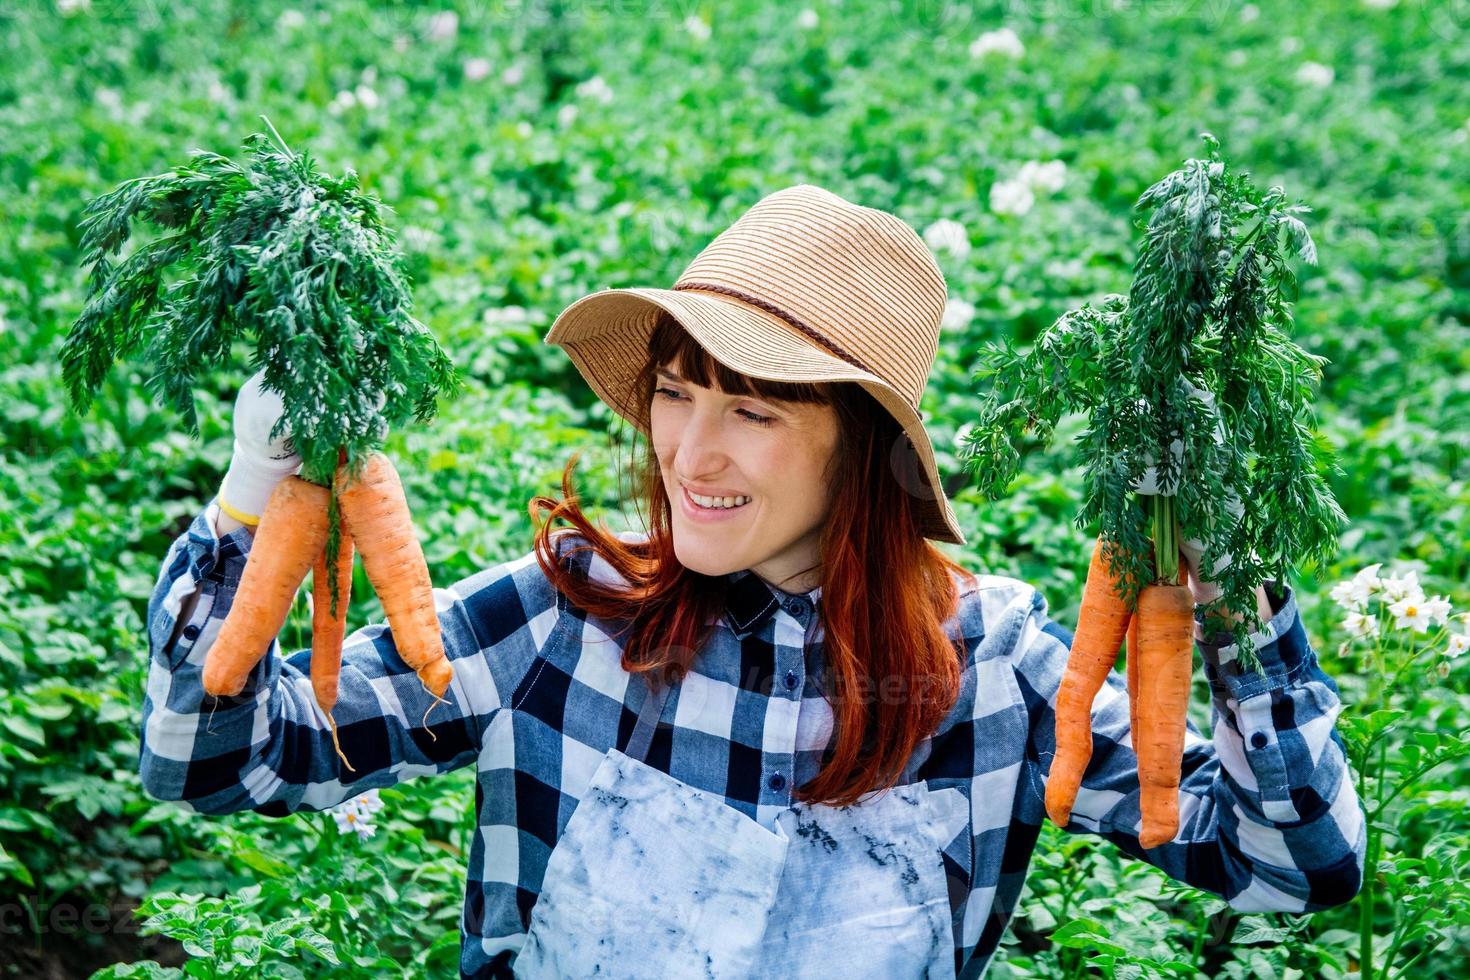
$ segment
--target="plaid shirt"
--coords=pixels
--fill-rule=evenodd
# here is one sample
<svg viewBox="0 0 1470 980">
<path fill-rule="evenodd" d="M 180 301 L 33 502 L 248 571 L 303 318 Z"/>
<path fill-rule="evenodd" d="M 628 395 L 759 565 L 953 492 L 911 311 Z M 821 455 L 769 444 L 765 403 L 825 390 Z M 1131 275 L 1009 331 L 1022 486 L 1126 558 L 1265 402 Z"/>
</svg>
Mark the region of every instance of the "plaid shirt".
<svg viewBox="0 0 1470 980">
<path fill-rule="evenodd" d="M 281 658 L 276 640 L 238 696 L 211 700 L 201 689 L 202 661 L 230 606 L 253 539 L 245 529 L 215 535 L 216 501 L 170 546 L 148 609 L 151 661 L 141 727 L 140 774 L 149 794 L 212 815 L 251 809 L 272 816 L 328 808 L 366 789 L 475 764 L 477 817 L 461 921 L 461 973 L 471 977 L 510 977 L 551 852 L 606 750 L 627 745 L 646 688 L 621 669 L 615 628 L 570 605 L 549 584 L 531 552 L 433 592 L 454 674 L 448 697 L 420 727 L 430 699 L 398 654 L 386 624 L 365 625 L 345 640 L 336 715 L 342 748 L 358 771 L 346 782 L 309 681 L 309 649 Z M 1115 670 L 1093 704 L 1094 751 L 1067 830 L 1097 834 L 1182 881 L 1223 897 L 1237 910 L 1313 911 L 1347 902 L 1359 889 L 1366 845 L 1365 824 L 1334 723 L 1340 707 L 1335 683 L 1318 667 L 1289 586 L 1267 628 L 1252 637 L 1265 673 L 1239 675 L 1218 646 L 1199 641 L 1214 702 L 1211 739 L 1189 723 L 1182 766 L 1180 830 L 1174 842 L 1144 852 L 1139 846 L 1139 789 L 1125 681 Z M 1044 783 L 1053 753 L 1053 704 L 1073 634 L 1050 618 L 1039 590 L 1011 577 L 982 575 L 961 580 L 960 612 L 945 625 L 966 653 L 961 695 L 942 725 L 917 748 L 900 782 L 926 780 L 931 791 L 955 786 L 969 802 L 969 820 L 943 850 L 953 916 L 955 968 L 960 977 L 982 976 L 1014 911 L 1044 815 Z M 728 574 L 727 603 L 712 633 L 657 729 L 646 761 L 770 827 L 797 787 L 816 775 L 832 735 L 818 605 L 822 589 L 788 594 L 743 571 Z M 564 555 L 574 530 L 557 531 L 558 554 L 579 574 L 613 582 L 614 571 L 589 552 Z"/>
</svg>

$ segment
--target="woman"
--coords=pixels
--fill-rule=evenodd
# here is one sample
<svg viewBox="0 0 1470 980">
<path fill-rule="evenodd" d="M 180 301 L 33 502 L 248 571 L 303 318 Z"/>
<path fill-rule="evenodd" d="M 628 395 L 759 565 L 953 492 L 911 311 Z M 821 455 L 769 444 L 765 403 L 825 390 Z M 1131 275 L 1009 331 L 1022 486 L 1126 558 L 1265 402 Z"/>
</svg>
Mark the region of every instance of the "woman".
<svg viewBox="0 0 1470 980">
<path fill-rule="evenodd" d="M 582 517 L 566 474 L 563 501 L 534 500 L 575 527 L 540 526 L 532 553 L 435 592 L 455 681 L 427 732 L 417 726 L 431 700 L 378 624 L 346 640 L 336 712 L 342 748 L 358 770 L 345 778 L 306 676 L 310 651 L 263 659 L 239 697 L 204 696 L 199 672 L 250 551 L 250 523 L 294 460 L 241 439 L 220 494 L 170 550 L 150 608 L 152 655 L 140 768 L 147 791 L 207 813 L 311 811 L 416 775 L 477 765 L 479 816 L 462 919 L 462 973 L 467 976 L 980 976 L 1012 914 L 1043 816 L 1056 693 L 1071 641 L 1035 588 L 1010 577 L 968 574 L 925 539 L 964 544 L 917 408 L 937 347 L 946 283 L 922 240 L 898 218 L 801 184 L 763 198 L 701 252 L 671 289 L 604 289 L 564 309 L 545 339 L 562 346 L 596 393 L 651 440 L 636 497 L 647 504 L 649 533 L 608 534 Z M 1365 829 L 1335 729 L 1336 686 L 1317 666 L 1289 589 L 1263 610 L 1269 627 L 1252 637 L 1264 673 L 1240 674 L 1226 650 L 1200 640 L 1217 712 L 1212 740 L 1188 729 L 1177 839 L 1147 851 L 1139 846 L 1139 790 L 1124 683 L 1115 672 L 1094 704 L 1095 750 L 1067 829 L 1093 833 L 1244 910 L 1324 908 L 1350 900 L 1360 883 Z M 268 405 L 236 423 L 259 437 L 280 413 Z"/>
</svg>

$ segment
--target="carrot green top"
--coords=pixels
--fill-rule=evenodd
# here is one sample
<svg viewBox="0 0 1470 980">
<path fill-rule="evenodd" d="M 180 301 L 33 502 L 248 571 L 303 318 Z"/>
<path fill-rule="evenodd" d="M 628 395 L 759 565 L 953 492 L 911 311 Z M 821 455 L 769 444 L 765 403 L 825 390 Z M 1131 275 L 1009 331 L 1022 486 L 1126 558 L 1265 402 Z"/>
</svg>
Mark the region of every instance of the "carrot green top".
<svg viewBox="0 0 1470 980">
<path fill-rule="evenodd" d="M 1287 564 L 1308 557 L 1324 563 L 1335 552 L 1344 515 L 1325 481 L 1333 456 L 1312 430 L 1312 394 L 1326 359 L 1305 352 L 1287 337 L 1295 284 L 1290 254 L 1315 264 L 1315 247 L 1298 214 L 1309 209 L 1288 203 L 1280 187 L 1259 193 L 1245 173 L 1232 173 L 1208 133 L 1209 159 L 1192 159 L 1144 191 L 1136 206 L 1151 209 L 1128 295 L 1112 294 L 1062 315 L 1023 356 L 1006 343 L 988 347 L 974 376 L 988 383 L 975 426 L 962 440 L 961 455 L 977 473 L 982 490 L 993 497 L 1003 493 L 1019 468 L 1021 440 L 1030 429 L 1045 443 L 1063 412 L 1082 411 L 1091 417 L 1079 453 L 1086 465 L 1084 505 L 1076 520 L 1081 527 L 1097 521 L 1100 535 L 1118 543 L 1114 570 L 1131 609 L 1141 588 L 1155 579 L 1147 544 L 1160 556 L 1157 576 L 1171 579 L 1177 559 L 1170 542 L 1194 538 L 1204 543 L 1201 568 L 1214 570 L 1227 554 L 1231 562 L 1214 576 L 1223 594 L 1205 608 L 1212 614 L 1226 608 L 1243 613 L 1232 638 L 1245 651 L 1249 634 L 1262 626 L 1255 613 L 1255 589 L 1274 571 L 1277 592 L 1283 588 Z M 1164 527 L 1141 502 L 1134 487 L 1150 465 L 1156 465 Z"/>
<path fill-rule="evenodd" d="M 368 452 L 380 448 L 389 428 L 413 418 L 424 423 L 435 415 L 437 397 L 458 385 L 452 363 L 423 324 L 412 316 L 410 284 L 393 232 L 383 221 L 379 199 L 360 190 L 358 175 L 350 169 L 338 180 L 321 175 L 308 155 L 292 152 L 271 127 L 278 147 L 258 132 L 243 141 L 253 158 L 245 166 L 203 149 L 192 150 L 188 161 L 162 174 L 132 179 L 87 204 L 81 246 L 91 271 L 87 301 L 62 350 L 63 375 L 75 409 L 85 410 L 115 358 L 129 356 L 145 343 L 155 370 L 148 384 L 181 414 L 191 434 L 199 434 L 193 392 L 199 371 L 229 364 L 233 341 L 247 335 L 253 340 L 252 371 L 263 369 L 265 386 L 281 393 L 285 408 L 279 431 L 289 431 L 308 480 L 329 485 L 343 449 L 354 477 Z M 121 263 L 112 260 L 129 239 L 136 218 L 169 232 L 135 248 Z"/>
</svg>

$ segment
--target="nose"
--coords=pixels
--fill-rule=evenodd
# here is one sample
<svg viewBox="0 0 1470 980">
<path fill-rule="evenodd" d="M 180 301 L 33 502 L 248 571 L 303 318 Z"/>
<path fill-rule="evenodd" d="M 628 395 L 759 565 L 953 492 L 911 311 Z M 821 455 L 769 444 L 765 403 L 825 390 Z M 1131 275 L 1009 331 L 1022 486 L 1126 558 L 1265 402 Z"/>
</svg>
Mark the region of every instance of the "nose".
<svg viewBox="0 0 1470 980">
<path fill-rule="evenodd" d="M 696 407 L 687 413 L 675 436 L 677 443 L 673 457 L 673 470 L 678 477 L 693 482 L 716 482 L 717 475 L 724 471 L 729 457 L 723 446 L 722 420 L 718 411 Z"/>
</svg>

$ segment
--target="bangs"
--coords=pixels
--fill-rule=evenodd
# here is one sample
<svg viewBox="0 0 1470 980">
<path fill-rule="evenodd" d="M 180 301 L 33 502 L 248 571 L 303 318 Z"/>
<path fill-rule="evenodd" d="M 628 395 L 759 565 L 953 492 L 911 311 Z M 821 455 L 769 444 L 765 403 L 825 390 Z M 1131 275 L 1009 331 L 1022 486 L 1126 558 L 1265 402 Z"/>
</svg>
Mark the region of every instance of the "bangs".
<svg viewBox="0 0 1470 980">
<path fill-rule="evenodd" d="M 833 404 L 830 385 L 805 382 L 788 382 L 757 378 L 735 371 L 717 360 L 667 311 L 660 310 L 649 343 L 649 362 L 645 369 L 650 392 L 657 367 L 664 367 L 675 371 L 694 385 L 714 389 L 723 393 L 779 401 L 814 404 Z"/>
</svg>

